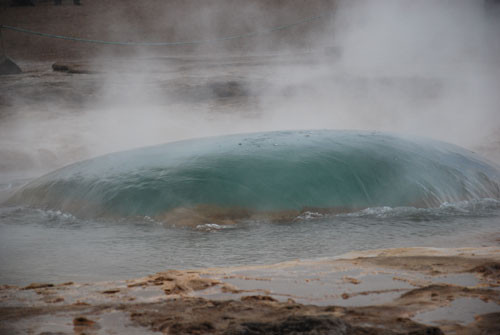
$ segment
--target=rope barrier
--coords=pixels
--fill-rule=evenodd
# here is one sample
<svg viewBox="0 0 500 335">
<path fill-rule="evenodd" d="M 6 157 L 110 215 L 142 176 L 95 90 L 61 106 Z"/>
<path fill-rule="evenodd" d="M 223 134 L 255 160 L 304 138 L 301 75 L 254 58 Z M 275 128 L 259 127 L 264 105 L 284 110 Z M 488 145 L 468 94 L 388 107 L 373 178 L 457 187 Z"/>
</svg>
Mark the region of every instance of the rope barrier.
<svg viewBox="0 0 500 335">
<path fill-rule="evenodd" d="M 225 36 L 217 38 L 205 40 L 191 41 L 167 42 L 125 42 L 109 41 L 89 39 L 80 38 L 39 32 L 17 27 L 6 25 L 0 25 L 0 31 L 3 29 L 39 36 L 58 39 L 69 40 L 86 43 L 116 45 L 141 46 L 172 46 L 193 45 L 226 41 L 250 37 L 267 34 L 291 28 L 292 27 L 318 20 L 324 17 L 324 15 L 317 15 L 315 16 L 309 17 L 296 22 L 279 26 L 264 30 L 247 33 Z"/>
</svg>

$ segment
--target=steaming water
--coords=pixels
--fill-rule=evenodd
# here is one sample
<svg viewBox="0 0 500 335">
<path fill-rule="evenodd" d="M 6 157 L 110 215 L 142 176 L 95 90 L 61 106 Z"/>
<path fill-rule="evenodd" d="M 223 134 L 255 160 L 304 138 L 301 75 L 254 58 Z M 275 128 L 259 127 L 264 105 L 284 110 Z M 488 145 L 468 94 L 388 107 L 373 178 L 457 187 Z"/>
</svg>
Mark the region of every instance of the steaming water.
<svg viewBox="0 0 500 335">
<path fill-rule="evenodd" d="M 215 137 L 174 143 L 113 154 L 75 164 L 49 174 L 30 183 L 14 196 L 12 202 L 27 204 L 35 207 L 69 212 L 80 217 L 96 217 L 157 216 L 177 208 L 189 208 L 206 205 L 221 208 L 239 208 L 252 211 L 287 211 L 307 208 L 332 209 L 356 209 L 377 206 L 436 206 L 445 202 L 500 197 L 500 173 L 471 152 L 444 143 L 417 138 L 413 139 L 376 132 L 317 130 L 313 131 L 285 131 Z"/>
<path fill-rule="evenodd" d="M 452 145 L 420 138 L 410 138 L 375 132 L 335 131 L 322 130 L 277 132 L 227 136 L 179 142 L 108 155 L 72 165 L 31 181 L 17 191 L 0 210 L 0 283 L 21 284 L 35 281 L 100 280 L 135 277 L 166 269 L 272 263 L 298 258 L 309 259 L 334 256 L 353 250 L 406 246 L 464 246 L 485 243 L 485 236 L 497 232 L 500 215 L 500 174 L 496 168 L 470 152 Z M 233 224 L 206 216 L 187 227 L 179 226 L 175 219 L 164 214 L 179 208 L 195 209 L 201 205 L 213 206 L 226 216 L 230 207 L 245 213 Z M 1 188 L 10 191 L 17 187 L 5 182 Z M 272 212 L 287 212 L 277 221 Z M 256 212 L 270 215 L 252 216 Z"/>
</svg>

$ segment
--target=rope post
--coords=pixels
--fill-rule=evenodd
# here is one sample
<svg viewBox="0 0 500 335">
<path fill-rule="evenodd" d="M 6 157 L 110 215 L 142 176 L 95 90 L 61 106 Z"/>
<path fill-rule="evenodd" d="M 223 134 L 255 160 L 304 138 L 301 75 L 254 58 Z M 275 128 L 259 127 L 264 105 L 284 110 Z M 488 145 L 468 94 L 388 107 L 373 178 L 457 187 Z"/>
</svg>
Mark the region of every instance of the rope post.
<svg viewBox="0 0 500 335">
<path fill-rule="evenodd" d="M 2 33 L 3 28 L 4 30 L 4 25 L 0 25 L 0 75 L 18 74 L 22 73 L 22 71 L 20 67 L 10 59 L 6 55 L 4 43 Z"/>
<path fill-rule="evenodd" d="M 2 32 L 3 25 L 0 25 L 0 44 L 1 58 L 6 58 L 6 54 L 4 44 Z"/>
</svg>

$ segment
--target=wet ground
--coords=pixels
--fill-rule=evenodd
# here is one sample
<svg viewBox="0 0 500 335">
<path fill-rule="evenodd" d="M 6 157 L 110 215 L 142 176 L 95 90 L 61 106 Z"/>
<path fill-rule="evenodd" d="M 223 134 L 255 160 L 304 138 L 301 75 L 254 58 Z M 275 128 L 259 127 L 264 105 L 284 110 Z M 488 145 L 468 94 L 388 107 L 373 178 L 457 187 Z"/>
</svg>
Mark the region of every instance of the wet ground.
<svg viewBox="0 0 500 335">
<path fill-rule="evenodd" d="M 89 283 L 34 283 L 24 287 L 3 286 L 0 291 L 0 334 L 34 334 L 138 334 L 157 333 L 180 334 L 286 334 L 293 332 L 300 334 L 454 334 L 495 334 L 500 330 L 498 320 L 500 316 L 500 250 L 496 247 L 454 249 L 422 248 L 388 249 L 346 254 L 337 258 L 317 261 L 292 261 L 273 265 L 181 271 L 171 270 L 135 280 Z"/>
</svg>

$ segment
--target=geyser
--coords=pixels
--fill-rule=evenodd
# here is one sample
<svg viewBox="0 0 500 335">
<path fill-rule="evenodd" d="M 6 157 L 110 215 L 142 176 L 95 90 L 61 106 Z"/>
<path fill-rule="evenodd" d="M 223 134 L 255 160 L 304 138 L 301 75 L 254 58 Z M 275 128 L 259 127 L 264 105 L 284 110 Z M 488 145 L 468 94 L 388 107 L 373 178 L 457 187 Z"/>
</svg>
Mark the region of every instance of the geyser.
<svg viewBox="0 0 500 335">
<path fill-rule="evenodd" d="M 198 222 L 245 218 L 255 215 L 296 215 L 303 211 L 333 212 L 357 210 L 368 207 L 391 206 L 435 207 L 443 203 L 484 198 L 500 199 L 500 171 L 471 152 L 450 144 L 422 138 L 412 138 L 387 133 L 363 131 L 312 130 L 308 131 L 281 131 L 213 137 L 182 141 L 110 154 L 70 165 L 32 181 L 15 193 L 9 202 L 38 208 L 60 210 L 83 218 L 147 216 L 176 223 L 187 213 Z"/>
</svg>

